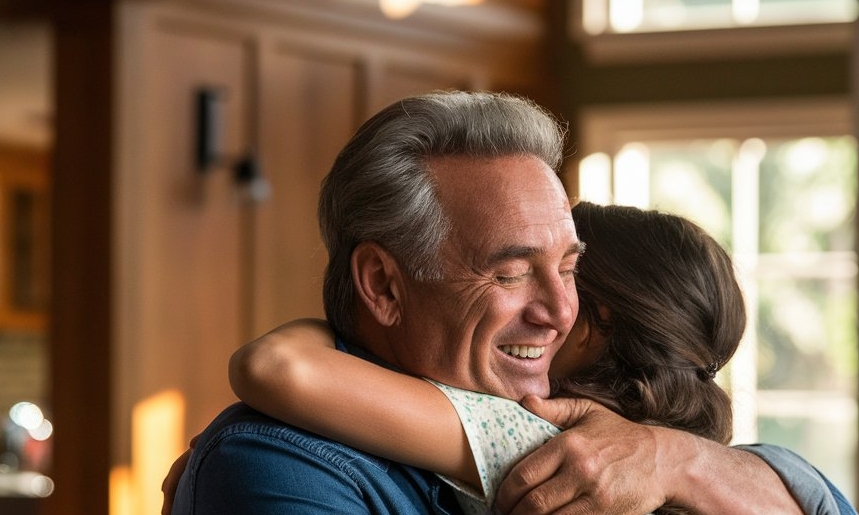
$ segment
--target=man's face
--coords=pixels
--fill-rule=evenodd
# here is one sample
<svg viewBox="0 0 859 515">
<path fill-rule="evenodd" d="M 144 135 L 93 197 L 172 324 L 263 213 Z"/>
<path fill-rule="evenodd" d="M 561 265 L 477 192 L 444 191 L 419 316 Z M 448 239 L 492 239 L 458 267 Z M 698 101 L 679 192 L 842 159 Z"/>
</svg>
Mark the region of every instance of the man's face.
<svg viewBox="0 0 859 515">
<path fill-rule="evenodd" d="M 408 282 L 402 296 L 403 313 L 401 344 L 395 346 L 396 360 L 403 369 L 463 388 L 519 399 L 526 394 L 549 395 L 548 366 L 573 324 L 578 307 L 573 274 L 580 249 L 565 192 L 551 168 L 534 156 L 513 156 L 491 159 L 452 157 L 431 160 L 430 167 L 436 180 L 441 203 L 452 224 L 451 236 L 443 245 L 439 257 L 445 274 L 442 282 Z"/>
</svg>

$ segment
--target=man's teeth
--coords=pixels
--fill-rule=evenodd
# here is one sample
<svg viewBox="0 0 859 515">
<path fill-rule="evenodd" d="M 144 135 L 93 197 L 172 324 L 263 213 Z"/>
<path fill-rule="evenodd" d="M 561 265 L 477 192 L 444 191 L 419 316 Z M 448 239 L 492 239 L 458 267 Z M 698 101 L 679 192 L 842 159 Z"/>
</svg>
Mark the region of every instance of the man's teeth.
<svg viewBox="0 0 859 515">
<path fill-rule="evenodd" d="M 547 347 L 541 346 L 542 347 L 513 345 L 505 345 L 500 347 L 501 351 L 509 355 L 521 358 L 540 358 L 544 353 Z"/>
</svg>

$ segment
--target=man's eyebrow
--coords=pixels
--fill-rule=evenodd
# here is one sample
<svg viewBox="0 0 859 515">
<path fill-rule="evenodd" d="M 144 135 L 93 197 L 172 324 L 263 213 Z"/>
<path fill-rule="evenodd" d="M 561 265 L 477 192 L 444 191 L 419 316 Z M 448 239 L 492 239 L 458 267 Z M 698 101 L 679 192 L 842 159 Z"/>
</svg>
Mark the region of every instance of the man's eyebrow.
<svg viewBox="0 0 859 515">
<path fill-rule="evenodd" d="M 538 254 L 542 251 L 537 247 L 529 246 L 511 245 L 501 249 L 489 256 L 487 262 L 489 266 L 495 265 L 507 261 L 518 259 L 524 259 Z"/>
<path fill-rule="evenodd" d="M 511 245 L 503 248 L 488 257 L 487 263 L 490 266 L 510 260 L 525 259 L 537 255 L 543 252 L 541 248 L 530 246 Z M 585 243 L 581 241 L 576 241 L 570 245 L 564 253 L 564 258 L 576 254 L 582 254 L 585 250 Z"/>
<path fill-rule="evenodd" d="M 585 253 L 586 247 L 586 243 L 582 241 L 578 240 L 572 244 L 568 249 L 565 254 L 565 256 L 568 256 L 576 254 L 581 254 Z"/>
</svg>

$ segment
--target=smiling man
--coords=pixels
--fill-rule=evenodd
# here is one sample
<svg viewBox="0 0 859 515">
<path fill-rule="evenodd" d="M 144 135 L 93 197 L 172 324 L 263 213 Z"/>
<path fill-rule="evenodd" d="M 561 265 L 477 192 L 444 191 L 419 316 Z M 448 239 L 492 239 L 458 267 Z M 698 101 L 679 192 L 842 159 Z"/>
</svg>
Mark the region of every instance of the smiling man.
<svg viewBox="0 0 859 515">
<path fill-rule="evenodd" d="M 438 252 L 441 279 L 414 281 L 406 273 L 397 306 L 403 314 L 401 323 L 390 323 L 390 356 L 375 348 L 377 355 L 404 370 L 463 388 L 518 399 L 529 393 L 544 397 L 549 394 L 548 367 L 572 326 L 578 306 L 573 274 L 581 244 L 577 239 L 566 195 L 554 171 L 543 160 L 531 154 L 478 159 L 464 155 L 429 159 L 428 166 L 446 217 L 451 221 L 468 220 L 468 224 L 452 222 Z M 422 345 L 400 343 L 423 340 Z"/>
<path fill-rule="evenodd" d="M 365 123 L 340 153 L 323 185 L 319 207 L 320 226 L 329 254 L 323 293 L 327 318 L 337 334 L 339 349 L 381 364 L 463 388 L 519 400 L 526 395 L 548 396 L 548 366 L 573 324 L 578 307 L 573 274 L 583 244 L 578 241 L 567 197 L 556 174 L 563 154 L 563 132 L 555 120 L 529 101 L 502 94 L 443 92 L 405 99 L 388 107 Z M 686 433 L 637 425 L 599 410 L 586 410 L 575 426 L 543 446 L 541 459 L 516 468 L 498 494 L 501 507 L 514 513 L 647 513 L 670 499 L 699 513 L 802 513 L 777 475 L 755 455 L 705 443 Z M 448 487 L 429 472 L 391 462 L 283 424 L 239 404 L 227 409 L 201 435 L 179 485 L 172 514 L 200 514 L 461 513 Z"/>
</svg>

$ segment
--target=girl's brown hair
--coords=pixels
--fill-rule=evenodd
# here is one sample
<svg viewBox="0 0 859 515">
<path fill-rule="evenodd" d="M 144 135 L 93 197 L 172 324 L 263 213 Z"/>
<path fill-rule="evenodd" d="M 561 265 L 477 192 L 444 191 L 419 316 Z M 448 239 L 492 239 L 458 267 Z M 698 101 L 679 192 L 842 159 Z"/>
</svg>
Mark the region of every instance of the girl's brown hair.
<svg viewBox="0 0 859 515">
<path fill-rule="evenodd" d="M 557 394 L 590 397 L 633 421 L 680 429 L 723 443 L 728 443 L 732 436 L 732 415 L 730 397 L 712 380 L 716 372 L 731 358 L 738 346 L 746 325 L 746 315 L 743 298 L 730 257 L 720 245 L 700 227 L 685 218 L 663 213 L 622 206 L 602 206 L 581 202 L 571 209 L 579 238 L 589 246 L 580 260 L 576 284 L 580 300 L 580 316 L 586 317 L 593 330 L 602 331 L 607 343 L 601 356 L 592 366 L 556 383 Z"/>
</svg>

